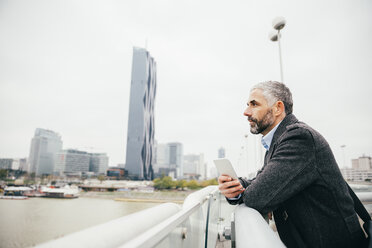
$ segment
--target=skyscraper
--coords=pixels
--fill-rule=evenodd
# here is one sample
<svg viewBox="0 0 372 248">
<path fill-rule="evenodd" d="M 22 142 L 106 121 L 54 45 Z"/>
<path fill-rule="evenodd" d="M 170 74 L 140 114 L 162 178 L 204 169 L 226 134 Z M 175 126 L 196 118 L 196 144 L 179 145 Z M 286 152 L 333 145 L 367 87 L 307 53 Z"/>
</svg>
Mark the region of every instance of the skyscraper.
<svg viewBox="0 0 372 248">
<path fill-rule="evenodd" d="M 222 147 L 218 149 L 218 158 L 225 158 L 225 149 Z"/>
<path fill-rule="evenodd" d="M 175 172 L 175 176 L 177 179 L 181 179 L 183 176 L 183 146 L 181 143 L 177 142 L 172 142 L 174 143 L 168 143 L 169 155 L 169 165 L 170 171 L 174 171 Z"/>
<path fill-rule="evenodd" d="M 30 152 L 29 159 L 29 173 L 35 173 L 37 176 L 45 174 L 52 174 L 54 169 L 54 160 L 56 155 L 62 148 L 62 142 L 61 138 L 58 134 L 53 131 L 39 128 L 37 128 L 34 136 L 31 142 Z"/>
<path fill-rule="evenodd" d="M 132 179 L 143 180 L 153 180 L 153 170 L 152 159 L 154 139 L 154 104 L 156 92 L 156 62 L 150 55 L 148 51 L 142 48 L 133 48 L 132 75 L 130 95 L 128 126 L 127 139 L 126 162 L 125 170 L 128 170 L 128 176 Z"/>
</svg>

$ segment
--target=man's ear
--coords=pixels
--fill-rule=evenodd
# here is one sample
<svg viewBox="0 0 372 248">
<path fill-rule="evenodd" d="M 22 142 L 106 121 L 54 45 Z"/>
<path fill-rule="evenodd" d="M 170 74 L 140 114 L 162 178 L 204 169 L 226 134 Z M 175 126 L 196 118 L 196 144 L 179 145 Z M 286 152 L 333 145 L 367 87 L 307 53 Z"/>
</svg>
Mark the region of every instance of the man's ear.
<svg viewBox="0 0 372 248">
<path fill-rule="evenodd" d="M 285 111 L 285 107 L 283 102 L 281 101 L 277 101 L 274 108 L 274 113 L 272 113 L 276 116 L 278 116 L 282 115 Z"/>
</svg>

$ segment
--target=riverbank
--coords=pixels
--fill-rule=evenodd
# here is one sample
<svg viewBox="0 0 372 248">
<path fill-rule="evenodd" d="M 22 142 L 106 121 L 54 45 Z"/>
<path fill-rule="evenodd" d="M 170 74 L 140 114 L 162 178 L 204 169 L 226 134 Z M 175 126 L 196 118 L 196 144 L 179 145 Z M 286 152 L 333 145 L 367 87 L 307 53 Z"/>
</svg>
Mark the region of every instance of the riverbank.
<svg viewBox="0 0 372 248">
<path fill-rule="evenodd" d="M 173 190 L 169 191 L 163 191 L 145 192 L 135 191 L 113 192 L 92 192 L 94 191 L 84 192 L 85 191 L 80 192 L 80 197 L 87 198 L 112 199 L 116 201 L 137 202 L 161 203 L 169 202 L 173 202 L 178 204 L 182 204 L 186 197 L 190 194 L 194 192 L 190 190 L 186 191 L 180 191 Z"/>
</svg>

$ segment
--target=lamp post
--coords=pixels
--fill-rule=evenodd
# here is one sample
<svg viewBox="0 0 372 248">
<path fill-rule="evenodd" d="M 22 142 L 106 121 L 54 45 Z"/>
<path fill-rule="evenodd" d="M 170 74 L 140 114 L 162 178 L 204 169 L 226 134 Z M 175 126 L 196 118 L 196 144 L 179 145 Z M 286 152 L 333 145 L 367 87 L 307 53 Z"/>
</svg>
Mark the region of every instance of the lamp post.
<svg viewBox="0 0 372 248">
<path fill-rule="evenodd" d="M 269 34 L 269 39 L 274 42 L 278 40 L 279 56 L 280 70 L 281 74 L 281 78 L 282 84 L 284 81 L 283 72 L 283 68 L 281 50 L 281 45 L 280 41 L 281 37 L 281 32 L 280 34 L 281 29 L 283 29 L 286 23 L 284 17 L 277 17 L 273 20 L 272 25 L 274 29 Z"/>
</svg>

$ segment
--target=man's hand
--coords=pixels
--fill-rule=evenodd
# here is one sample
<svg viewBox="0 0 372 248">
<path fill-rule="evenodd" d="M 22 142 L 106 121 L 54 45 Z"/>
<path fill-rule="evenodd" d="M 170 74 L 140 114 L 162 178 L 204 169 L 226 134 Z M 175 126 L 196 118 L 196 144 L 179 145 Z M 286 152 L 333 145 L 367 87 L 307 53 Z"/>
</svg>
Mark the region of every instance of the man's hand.
<svg viewBox="0 0 372 248">
<path fill-rule="evenodd" d="M 218 178 L 219 188 L 222 194 L 228 198 L 234 198 L 238 196 L 245 190 L 240 183 L 238 179 L 233 179 L 229 176 L 224 174 Z"/>
</svg>

